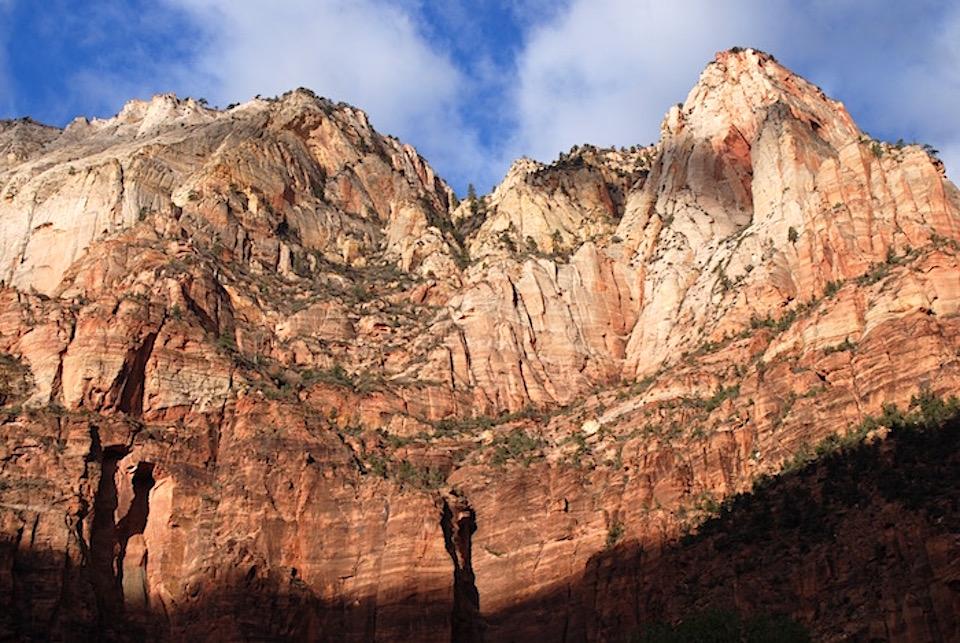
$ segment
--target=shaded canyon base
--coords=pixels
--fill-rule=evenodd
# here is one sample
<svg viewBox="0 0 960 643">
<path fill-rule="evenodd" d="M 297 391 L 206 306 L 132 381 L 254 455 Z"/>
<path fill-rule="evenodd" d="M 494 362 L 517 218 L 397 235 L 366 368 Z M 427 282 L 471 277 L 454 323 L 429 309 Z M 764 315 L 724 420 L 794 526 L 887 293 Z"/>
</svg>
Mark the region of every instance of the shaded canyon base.
<svg viewBox="0 0 960 643">
<path fill-rule="evenodd" d="M 138 550 L 150 508 L 146 499 L 153 482 L 151 465 L 139 462 L 132 471 L 132 498 L 123 498 L 111 482 L 123 453 L 106 449 L 101 454 L 102 478 L 97 491 L 89 550 L 43 553 L 20 546 L 30 533 L 0 544 L 0 635 L 5 640 L 103 640 L 237 639 L 392 640 L 403 638 L 463 641 L 622 640 L 638 637 L 657 621 L 675 622 L 717 608 L 732 614 L 785 614 L 806 628 L 814 640 L 957 640 L 960 630 L 960 420 L 954 418 L 938 429 L 896 431 L 885 439 L 846 448 L 760 484 L 753 493 L 738 495 L 696 532 L 660 552 L 645 552 L 633 541 L 618 542 L 592 558 L 571 590 L 545 594 L 495 613 L 483 612 L 471 564 L 471 538 L 484 524 L 464 498 L 451 495 L 439 500 L 437 516 L 452 569 L 448 585 L 428 594 L 414 578 L 409 591 L 378 614 L 375 597 L 336 605 L 319 600 L 293 572 L 288 578 L 254 568 L 210 571 L 224 581 L 191 608 L 174 612 L 152 611 L 145 601 Z M 118 522 L 111 520 L 120 502 L 129 508 Z"/>
</svg>

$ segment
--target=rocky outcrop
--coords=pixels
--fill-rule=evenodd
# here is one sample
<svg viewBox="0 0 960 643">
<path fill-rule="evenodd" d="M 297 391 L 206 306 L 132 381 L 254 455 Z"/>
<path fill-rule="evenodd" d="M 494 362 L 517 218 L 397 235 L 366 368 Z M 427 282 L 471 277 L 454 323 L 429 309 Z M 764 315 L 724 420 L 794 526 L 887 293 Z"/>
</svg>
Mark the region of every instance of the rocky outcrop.
<svg viewBox="0 0 960 643">
<path fill-rule="evenodd" d="M 683 105 L 672 108 L 663 123 L 662 151 L 643 189 L 632 194 L 617 233 L 644 269 L 643 309 L 631 339 L 626 372 L 644 374 L 655 371 L 668 356 L 691 347 L 690 341 L 715 341 L 742 328 L 752 316 L 778 315 L 822 295 L 831 282 L 862 276 L 869 268 L 942 237 L 953 238 L 957 233 L 957 190 L 943 179 L 940 164 L 917 146 L 897 147 L 869 139 L 857 128 L 841 104 L 779 65 L 771 56 L 750 50 L 722 53 L 709 65 Z M 693 336 L 689 329 L 698 327 L 703 335 Z"/>
<path fill-rule="evenodd" d="M 4 171 L 13 166 L 27 160 L 44 149 L 44 147 L 58 136 L 60 132 L 57 128 L 44 125 L 28 118 L 0 122 L 0 171 Z"/>
<path fill-rule="evenodd" d="M 299 91 L 219 110 L 168 95 L 130 103 L 113 119 L 75 122 L 61 132 L 26 121 L 0 127 L 0 279 L 0 602 L 0 637 L 30 638 L 437 640 L 608 640 L 658 617 L 675 619 L 731 597 L 706 587 L 703 600 L 656 588 L 659 578 L 687 588 L 683 568 L 717 552 L 676 548 L 726 499 L 840 439 L 868 417 L 957 392 L 960 370 L 960 197 L 936 160 L 919 148 L 867 140 L 840 105 L 759 51 L 719 53 L 684 104 L 670 110 L 658 145 L 626 151 L 579 147 L 549 166 L 520 160 L 493 194 L 460 203 L 413 148 L 375 132 L 362 111 Z M 909 515 L 909 529 L 928 544 L 923 551 L 904 546 L 877 569 L 923 565 L 922 583 L 885 583 L 881 600 L 865 599 L 863 577 L 851 571 L 849 554 L 829 545 L 772 566 L 794 575 L 790 596 L 762 589 L 783 579 L 767 571 L 750 576 L 759 589 L 732 596 L 742 612 L 783 611 L 828 641 L 851 633 L 910 640 L 956 635 L 949 526 L 922 512 Z M 853 514 L 837 533 L 854 534 L 897 513 L 886 496 L 882 507 Z M 819 590 L 854 611 L 812 608 Z"/>
<path fill-rule="evenodd" d="M 574 148 L 549 166 L 524 158 L 515 162 L 500 185 L 488 196 L 476 202 L 465 200 L 454 214 L 454 219 L 469 230 L 473 225 L 480 225 L 468 244 L 471 256 L 478 257 L 490 254 L 542 253 L 554 257 L 564 257 L 587 241 L 608 241 L 624 212 L 626 195 L 642 186 L 657 151 L 655 146 L 625 150 L 606 149 L 584 146 Z"/>
<path fill-rule="evenodd" d="M 453 194 L 411 148 L 375 133 L 361 111 L 317 98 L 302 89 L 271 101 L 258 100 L 221 112 L 167 95 L 129 103 L 114 119 L 75 123 L 46 145 L 43 158 L 27 158 L 6 169 L 0 213 L 3 244 L 0 265 L 5 283 L 53 295 L 68 268 L 96 241 L 113 236 L 146 219 L 159 234 L 184 237 L 202 230 L 244 259 L 271 271 L 292 272 L 294 261 L 313 250 L 336 263 L 354 264 L 384 247 L 410 270 L 437 252 L 450 254 L 448 242 L 436 228 L 416 252 L 407 248 L 418 238 L 385 232 L 384 228 L 425 234 L 430 225 L 445 217 Z"/>
</svg>

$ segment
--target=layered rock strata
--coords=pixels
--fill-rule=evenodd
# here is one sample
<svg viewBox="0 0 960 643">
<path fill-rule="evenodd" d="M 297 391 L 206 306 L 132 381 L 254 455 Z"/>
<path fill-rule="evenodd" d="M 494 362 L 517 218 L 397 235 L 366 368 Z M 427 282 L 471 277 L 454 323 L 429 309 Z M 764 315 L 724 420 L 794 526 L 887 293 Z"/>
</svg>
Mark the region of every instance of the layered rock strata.
<svg viewBox="0 0 960 643">
<path fill-rule="evenodd" d="M 376 133 L 362 111 L 299 91 L 222 110 L 167 95 L 129 104 L 113 119 L 75 122 L 61 132 L 26 120 L 0 126 L 0 397 L 0 602 L 0 633 L 6 638 L 441 640 L 611 640 L 658 612 L 675 619 L 696 601 L 637 610 L 634 599 L 661 576 L 680 535 L 697 527 L 714 505 L 892 404 L 905 407 L 918 392 L 946 396 L 960 389 L 960 194 L 923 148 L 875 142 L 858 129 L 843 107 L 760 51 L 718 53 L 684 103 L 669 110 L 657 145 L 629 150 L 576 149 L 550 166 L 521 160 L 491 195 L 461 203 L 412 147 Z M 817 610 L 758 592 L 736 604 L 742 610 L 784 609 L 824 640 L 872 636 L 903 640 L 958 636 L 955 533 L 921 511 L 908 520 L 927 545 L 898 548 L 899 564 L 925 566 L 914 585 L 891 584 L 880 602 L 865 602 L 863 579 L 844 566 L 843 539 L 820 557 L 805 557 L 799 592 L 816 593 L 822 582 L 861 611 Z M 893 504 L 843 525 L 844 535 L 897 513 Z"/>
</svg>

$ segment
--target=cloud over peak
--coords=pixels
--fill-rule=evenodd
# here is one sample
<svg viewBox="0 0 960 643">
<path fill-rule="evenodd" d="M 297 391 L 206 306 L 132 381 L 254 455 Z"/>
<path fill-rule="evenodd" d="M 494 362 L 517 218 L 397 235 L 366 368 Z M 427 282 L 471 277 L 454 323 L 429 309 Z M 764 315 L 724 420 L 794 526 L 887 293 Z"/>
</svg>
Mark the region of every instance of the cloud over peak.
<svg viewBox="0 0 960 643">
<path fill-rule="evenodd" d="M 78 113 L 101 116 L 116 111 L 126 98 L 170 91 L 208 99 L 220 105 L 305 86 L 334 100 L 343 100 L 367 111 L 375 127 L 415 145 L 460 192 L 472 181 L 483 190 L 500 179 L 514 157 L 529 156 L 546 161 L 575 144 L 622 145 L 645 144 L 657 139 L 663 113 L 673 104 L 682 101 L 713 53 L 736 45 L 763 48 L 843 102 L 863 129 L 880 138 L 918 140 L 940 148 L 949 171 L 960 172 L 960 4 L 943 1 L 769 0 L 690 0 L 679 5 L 647 0 L 453 0 L 437 4 L 422 0 L 287 0 L 270 4 L 245 0 L 108 0 L 88 6 L 58 0 L 42 8 L 25 0 L 0 0 L 0 53 L 0 116 L 16 116 L 15 106 L 39 118 L 64 123 Z"/>
<path fill-rule="evenodd" d="M 462 77 L 452 61 L 432 49 L 419 33 L 411 16 L 399 8 L 370 0 L 313 2 L 301 0 L 279 3 L 266 3 L 225 0 L 171 0 L 192 15 L 203 28 L 205 38 L 195 58 L 201 86 L 212 81 L 210 98 L 222 103 L 246 100 L 255 94 L 276 95 L 298 86 L 310 86 L 334 99 L 350 102 L 377 115 L 379 127 L 387 131 L 403 129 L 410 121 L 454 102 Z"/>
<path fill-rule="evenodd" d="M 683 4 L 683 11 L 667 3 L 630 0 L 578 0 L 553 22 L 534 30 L 520 58 L 515 97 L 519 125 L 515 140 L 516 149 L 539 158 L 551 157 L 574 144 L 586 142 L 602 145 L 646 144 L 658 138 L 660 121 L 669 106 L 682 101 L 705 65 L 716 51 L 744 42 L 760 47 L 771 44 L 776 27 L 760 15 L 752 15 L 746 10 L 749 3 L 736 0 L 724 3 L 696 0 Z"/>
</svg>

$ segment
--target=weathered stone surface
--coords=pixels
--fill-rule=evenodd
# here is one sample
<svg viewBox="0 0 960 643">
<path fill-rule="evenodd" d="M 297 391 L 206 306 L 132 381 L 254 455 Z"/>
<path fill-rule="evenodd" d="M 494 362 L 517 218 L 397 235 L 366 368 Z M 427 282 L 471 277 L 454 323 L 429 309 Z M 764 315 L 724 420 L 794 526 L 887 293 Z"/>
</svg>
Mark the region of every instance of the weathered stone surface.
<svg viewBox="0 0 960 643">
<path fill-rule="evenodd" d="M 630 150 L 575 149 L 550 166 L 520 160 L 493 194 L 460 203 L 413 148 L 375 132 L 361 111 L 298 91 L 220 111 L 168 95 L 130 103 L 114 119 L 75 122 L 61 132 L 26 121 L 0 125 L 0 482 L 0 603 L 0 638 L 444 640 L 610 640 L 661 615 L 673 619 L 731 596 L 706 586 L 701 600 L 657 589 L 658 578 L 686 587 L 685 569 L 702 565 L 724 588 L 733 582 L 708 562 L 717 552 L 676 546 L 720 502 L 891 405 L 906 406 L 919 391 L 953 395 L 960 381 L 960 195 L 925 151 L 866 140 L 842 107 L 759 51 L 719 53 L 682 106 L 670 110 L 658 145 Z M 885 499 L 842 515 L 837 540 L 793 557 L 765 551 L 774 570 L 757 572 L 731 603 L 743 612 L 785 610 L 825 641 L 860 635 L 913 641 L 956 638 L 955 513 L 913 512 L 905 520 L 915 546 L 888 526 L 898 508 Z M 874 529 L 871 545 L 897 549 L 879 562 L 845 552 L 857 534 Z M 850 561 L 869 563 L 886 577 L 877 601 Z M 854 611 L 815 607 L 821 592 Z M 779 591 L 778 570 L 790 570 L 790 594 Z M 902 568 L 923 569 L 912 582 L 902 581 Z M 750 560 L 750 548 L 729 554 L 736 561 Z M 809 488 L 829 489 L 829 476 Z"/>
<path fill-rule="evenodd" d="M 608 240 L 623 214 L 625 197 L 631 191 L 641 187 L 657 150 L 655 146 L 628 150 L 598 149 L 591 146 L 575 147 L 549 166 L 526 158 L 515 162 L 500 185 L 487 197 L 476 203 L 465 200 L 453 215 L 456 222 L 469 223 L 469 219 L 483 219 L 468 245 L 472 256 L 522 252 L 543 253 L 555 255 L 568 254 L 587 241 Z"/>
<path fill-rule="evenodd" d="M 642 190 L 632 193 L 617 233 L 644 267 L 643 309 L 628 347 L 627 372 L 652 373 L 662 361 L 706 339 L 715 340 L 740 329 L 750 317 L 781 313 L 795 304 L 820 296 L 830 282 L 858 277 L 872 266 L 943 236 L 953 238 L 957 232 L 957 189 L 943 179 L 939 164 L 916 146 L 896 147 L 865 138 L 841 105 L 779 65 L 768 55 L 749 51 L 719 54 L 681 107 L 673 107 L 665 120 L 661 154 Z"/>
</svg>

